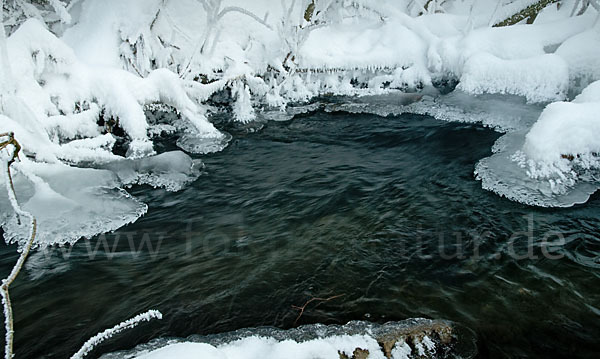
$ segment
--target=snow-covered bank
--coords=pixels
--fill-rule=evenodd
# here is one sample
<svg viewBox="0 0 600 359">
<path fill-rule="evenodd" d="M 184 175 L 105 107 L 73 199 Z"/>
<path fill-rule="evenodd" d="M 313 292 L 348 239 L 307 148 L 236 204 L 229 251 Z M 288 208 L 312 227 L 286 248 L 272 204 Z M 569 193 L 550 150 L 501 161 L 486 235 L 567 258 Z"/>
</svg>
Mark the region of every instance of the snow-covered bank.
<svg viewBox="0 0 600 359">
<path fill-rule="evenodd" d="M 193 337 L 186 340 L 158 340 L 141 346 L 131 351 L 104 355 L 103 359 L 124 358 L 137 358 L 141 359 L 168 358 L 185 359 L 189 358 L 226 359 L 264 359 L 295 358 L 304 359 L 323 358 L 340 359 L 349 358 L 362 359 L 369 358 L 376 359 L 393 358 L 398 359 L 421 358 L 472 358 L 478 353 L 474 335 L 469 331 L 450 322 L 421 319 L 412 319 L 401 322 L 392 322 L 382 325 L 363 322 L 351 322 L 343 326 L 308 325 L 287 331 L 270 328 L 245 329 L 235 332 L 206 337 Z"/>
<path fill-rule="evenodd" d="M 596 2 L 585 5 L 569 0 L 559 7 L 551 3 L 527 24 L 492 27 L 536 2 L 431 2 L 423 8 L 410 1 L 283 1 L 275 6 L 269 1 L 244 2 L 235 0 L 119 1 L 82 0 L 70 2 L 68 7 L 36 5 L 37 13 L 14 5 L 4 17 L 11 32 L 3 52 L 2 110 L 0 132 L 14 131 L 28 158 L 18 165 L 17 187 L 24 191 L 25 206 L 40 218 L 40 244 L 61 244 L 117 228 L 136 219 L 145 212 L 145 206 L 127 195 L 122 188 L 133 183 L 147 183 L 176 191 L 198 176 L 191 158 L 183 153 L 155 158 L 153 140 L 165 133 L 175 137 L 182 150 L 200 154 L 222 150 L 231 137 L 215 128 L 208 118 L 211 112 L 230 111 L 233 119 L 244 123 L 258 118 L 289 118 L 298 110 L 287 106 L 301 104 L 321 95 L 363 96 L 389 98 L 399 91 L 426 94 L 421 102 L 364 106 L 352 99 L 336 108 L 349 111 L 372 111 L 383 115 L 411 111 L 453 121 L 479 122 L 506 131 L 523 131 L 522 140 L 497 166 L 480 165 L 477 172 L 485 187 L 527 204 L 566 205 L 554 197 L 565 194 L 579 182 L 594 184 L 598 136 L 581 136 L 596 129 L 596 99 L 581 99 L 549 105 L 524 142 L 524 136 L 533 123 L 531 114 L 552 101 L 568 101 L 589 84 L 600 79 L 598 45 L 600 22 Z M 4 206 L 2 219 L 6 240 L 15 241 L 19 236 L 13 214 Z M 77 192 L 89 193 L 85 200 L 59 187 L 65 176 L 93 178 L 86 183 L 72 183 Z M 506 195 L 499 184 L 517 179 L 527 182 L 527 195 L 516 192 Z M 81 211 L 82 205 L 99 201 L 123 209 L 108 215 L 98 210 Z M 52 203 L 62 203 L 60 229 L 49 227 L 58 219 L 45 210 Z M 157 109 L 176 112 L 158 122 L 148 113 Z M 526 99 L 514 107 L 499 105 L 505 100 L 514 105 L 514 95 Z M 495 169 L 501 164 L 517 167 L 512 173 Z"/>
<path fill-rule="evenodd" d="M 600 143 L 596 140 L 600 132 L 600 80 L 589 86 L 571 102 L 556 102 L 547 106 L 537 122 L 531 129 L 527 136 L 524 150 L 533 161 L 554 164 L 559 167 L 559 163 L 565 160 L 583 162 L 579 165 L 590 166 L 594 164 L 587 165 L 583 163 L 591 161 L 600 151 Z M 532 169 L 532 174 L 539 172 Z M 544 175 L 548 173 L 540 173 Z"/>
</svg>

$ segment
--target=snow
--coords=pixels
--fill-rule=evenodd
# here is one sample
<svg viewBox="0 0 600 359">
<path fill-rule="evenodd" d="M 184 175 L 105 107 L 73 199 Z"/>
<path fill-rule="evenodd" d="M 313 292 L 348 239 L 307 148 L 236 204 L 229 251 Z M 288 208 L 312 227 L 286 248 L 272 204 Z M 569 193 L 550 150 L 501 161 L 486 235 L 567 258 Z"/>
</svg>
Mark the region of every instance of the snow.
<svg viewBox="0 0 600 359">
<path fill-rule="evenodd" d="M 143 23 L 150 21 L 153 16 L 152 12 L 158 4 L 160 0 L 152 0 L 136 1 L 103 0 L 99 1 L 83 1 L 80 15 L 75 25 L 66 30 L 62 38 L 73 50 L 79 60 L 89 65 L 121 68 L 120 49 L 122 41 L 117 32 L 125 26 L 130 34 L 140 28 Z M 136 16 L 123 16 L 135 12 Z"/>
<path fill-rule="evenodd" d="M 181 113 L 183 119 L 192 125 L 200 137 L 219 139 L 224 137 L 206 118 L 202 109 L 188 97 L 184 86 L 176 75 L 165 69 L 159 69 L 152 72 L 145 78 L 141 78 L 124 70 L 109 68 L 90 67 L 78 61 L 71 49 L 44 28 L 42 24 L 35 20 L 28 20 L 10 38 L 8 42 L 14 73 L 25 81 L 18 83 L 17 96 L 28 101 L 27 107 L 32 111 L 31 127 L 40 127 L 40 123 L 56 133 L 62 141 L 72 139 L 82 135 L 93 136 L 100 136 L 100 130 L 95 124 L 99 109 L 102 108 L 103 116 L 117 118 L 125 131 L 131 138 L 129 157 L 141 157 L 154 153 L 148 135 L 148 125 L 144 111 L 144 106 L 156 102 L 160 102 L 173 107 Z M 77 151 L 65 151 L 55 144 L 46 143 L 43 147 L 46 151 L 51 150 L 56 157 L 73 162 L 80 162 Z M 33 149 L 37 153 L 43 151 L 34 149 L 36 145 L 24 138 L 24 147 Z M 80 112 L 76 112 L 78 106 L 83 104 L 90 108 Z M 14 118 L 23 117 L 14 115 L 9 117 Z M 49 135 L 39 134 L 40 138 Z M 41 141 L 49 142 L 47 137 Z M 49 117 L 48 123 L 44 120 Z"/>
<path fill-rule="evenodd" d="M 540 118 L 527 135 L 524 149 L 530 158 L 544 162 L 557 162 L 562 160 L 561 156 L 569 156 L 586 155 L 594 153 L 600 153 L 600 141 L 598 136 L 600 129 L 600 101 L 579 103 L 575 102 L 560 102 L 551 104 L 545 109 Z"/>
<path fill-rule="evenodd" d="M 180 152 L 148 158 L 154 154 L 144 107 L 157 102 L 173 107 L 180 115 L 177 125 L 192 131 L 197 139 L 212 143 L 227 143 L 227 136 L 218 131 L 207 119 L 203 109 L 187 95 L 185 85 L 178 76 L 166 69 L 153 70 L 144 78 L 118 68 L 83 63 L 68 45 L 48 31 L 38 20 L 31 19 L 24 22 L 7 41 L 8 55 L 13 77 L 20 79 L 14 85 L 14 93 L 3 96 L 3 112 L 0 123 L 0 132 L 13 131 L 25 153 L 35 159 L 15 165 L 20 174 L 14 179 L 18 189 L 28 194 L 19 198 L 24 208 L 31 211 L 38 221 L 39 229 L 36 246 L 72 243 L 83 237 L 89 237 L 117 229 L 136 220 L 146 212 L 147 206 L 128 195 L 122 188 L 134 184 L 148 184 L 173 190 L 179 190 L 199 177 L 198 163 L 194 164 L 190 157 Z M 99 117 L 116 119 L 129 138 L 127 160 L 111 152 L 118 138 L 97 124 Z M 21 226 L 10 209 L 2 207 L 2 221 L 7 242 L 22 242 L 28 229 Z M 223 146 L 208 145 L 198 151 L 208 152 L 222 149 Z M 91 166 L 97 169 L 70 167 L 65 164 Z M 103 169 L 112 168 L 118 175 Z M 129 172 L 122 166 L 130 166 Z"/>
<path fill-rule="evenodd" d="M 240 122 L 245 123 L 252 121 L 256 119 L 256 115 L 253 107 L 251 101 L 251 95 L 249 87 L 240 81 L 236 81 L 232 88 L 232 95 L 236 100 L 233 109 L 233 113 L 236 120 Z"/>
<path fill-rule="evenodd" d="M 504 60 L 489 54 L 482 53 L 471 57 L 465 64 L 459 86 L 461 90 L 471 94 L 481 94 L 485 93 L 508 94 L 523 96 L 530 102 L 540 102 L 557 101 L 565 99 L 569 84 L 569 71 L 568 66 L 562 58 L 553 54 L 547 54 L 521 60 Z"/>
<path fill-rule="evenodd" d="M 471 357 L 476 351 L 475 343 L 468 333 L 454 331 L 454 325 L 450 322 L 421 319 L 411 319 L 400 322 L 390 322 L 381 325 L 372 323 L 355 321 L 342 325 L 325 325 L 319 324 L 302 326 L 288 330 L 281 330 L 267 327 L 242 329 L 235 332 L 210 335 L 206 337 L 194 336 L 187 339 L 173 338 L 161 338 L 128 351 L 105 354 L 102 359 L 123 358 L 150 359 L 157 358 L 191 358 L 250 359 L 291 358 L 303 359 L 324 358 L 340 359 L 342 353 L 351 359 L 358 350 L 368 351 L 369 358 L 387 358 L 385 351 L 394 359 L 425 358 L 434 358 L 438 352 L 453 357 Z M 453 343 L 461 343 L 460 353 Z"/>
<path fill-rule="evenodd" d="M 596 28 L 583 32 L 572 37 L 559 46 L 555 53 L 566 61 L 569 69 L 570 85 L 575 92 L 584 88 L 593 81 L 600 80 L 600 27 L 596 26 Z"/>
<path fill-rule="evenodd" d="M 22 148 L 20 160 L 11 165 L 16 193 L 0 191 L 0 223 L 7 243 L 26 243 L 32 226 L 19 218 L 30 212 L 38 222 L 35 248 L 63 245 L 121 228 L 144 215 L 148 207 L 124 189 L 139 184 L 178 192 L 200 178 L 202 161 L 179 150 L 157 154 L 153 141 L 164 134 L 176 137 L 176 146 L 190 154 L 203 155 L 224 150 L 233 138 L 208 121 L 212 112 L 231 111 L 232 120 L 244 123 L 260 120 L 287 120 L 298 114 L 316 110 L 372 113 L 383 116 L 408 112 L 433 116 L 441 120 L 483 124 L 505 133 L 494 145 L 492 155 L 478 162 L 474 172 L 484 188 L 516 202 L 545 207 L 566 207 L 585 202 L 600 186 L 600 8 L 595 1 L 580 15 L 580 1 L 568 0 L 547 6 L 531 24 L 492 27 L 537 1 L 458 0 L 425 2 L 384 0 L 375 2 L 366 0 L 317 2 L 310 18 L 304 14 L 310 1 L 274 1 L 210 0 L 74 0 L 67 7 L 59 0 L 40 3 L 7 2 L 0 37 L 0 133 L 13 131 Z M 254 335 L 218 343 L 176 342 L 136 354 L 136 358 L 302 358 L 351 356 L 356 347 L 370 350 L 370 358 L 384 358 L 378 343 L 369 333 L 338 334 L 307 339 Z M 397 342 L 392 352 L 394 359 L 435 355 L 435 343 L 426 335 L 410 342 Z M 161 317 L 159 312 L 149 312 L 91 338 L 74 357 L 84 357 L 97 343 L 142 320 Z M 5 172 L 0 184 L 9 190 L 6 158 L 14 148 L 9 146 L 0 153 Z M 324 95 L 346 96 L 343 103 L 315 100 Z M 227 106 L 213 107 L 217 96 L 225 99 Z M 157 108 L 172 112 L 156 121 Z"/>
<path fill-rule="evenodd" d="M 558 102 L 548 105 L 538 120 L 533 126 L 527 135 L 523 149 L 524 154 L 528 159 L 529 175 L 534 178 L 545 177 L 555 174 L 559 175 L 571 173 L 575 166 L 585 170 L 592 169 L 600 169 L 600 139 L 598 135 L 600 131 L 600 80 L 589 85 L 582 93 L 571 102 Z"/>
<path fill-rule="evenodd" d="M 392 351 L 392 357 L 396 359 L 408 359 L 412 353 L 412 348 L 404 341 L 400 342 L 402 343 L 397 343 Z"/>
<path fill-rule="evenodd" d="M 298 61 L 301 68 L 347 69 L 364 68 L 388 68 L 409 67 L 415 64 L 421 65 L 425 62 L 426 44 L 417 33 L 410 30 L 400 21 L 392 21 L 385 23 L 376 22 L 370 23 L 345 23 L 334 26 L 322 28 L 313 31 L 300 49 L 301 56 Z"/>
<path fill-rule="evenodd" d="M 301 342 L 291 340 L 279 341 L 272 338 L 254 337 L 245 338 L 234 342 L 216 347 L 208 344 L 200 343 L 183 343 L 173 344 L 146 354 L 136 356 L 137 359 L 185 359 L 189 358 L 226 359 L 272 359 L 287 358 L 302 359 L 325 358 L 339 358 L 339 351 L 351 356 L 355 348 L 367 349 L 371 354 L 368 358 L 379 359 L 386 358 L 380 350 L 377 341 L 371 337 L 355 335 L 353 336 L 338 336 Z"/>
<path fill-rule="evenodd" d="M 575 98 L 573 102 L 577 103 L 598 102 L 600 101 L 600 80 L 592 83 L 588 86 Z"/>
</svg>

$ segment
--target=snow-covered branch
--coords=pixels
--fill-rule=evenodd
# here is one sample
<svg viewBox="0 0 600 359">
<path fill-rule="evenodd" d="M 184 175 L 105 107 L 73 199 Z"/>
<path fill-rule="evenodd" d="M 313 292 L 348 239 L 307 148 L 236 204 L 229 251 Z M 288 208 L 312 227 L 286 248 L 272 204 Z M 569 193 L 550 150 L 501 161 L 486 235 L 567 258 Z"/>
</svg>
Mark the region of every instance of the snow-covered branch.
<svg viewBox="0 0 600 359">
<path fill-rule="evenodd" d="M 243 8 L 236 6 L 229 6 L 222 9 L 216 19 L 220 20 L 228 13 L 233 12 L 237 12 L 247 16 L 251 18 L 260 24 L 271 30 L 273 29 L 272 26 L 267 23 L 268 15 L 268 11 L 262 19 L 253 13 Z"/>
<path fill-rule="evenodd" d="M 495 11 L 491 22 L 495 27 L 513 25 L 525 20 L 530 24 L 534 22 L 539 13 L 545 8 L 551 5 L 559 2 L 559 0 L 520 0 L 501 7 Z M 499 21 L 495 20 L 500 17 Z"/>
<path fill-rule="evenodd" d="M 25 0 L 12 0 L 7 2 L 3 2 L 4 18 L 4 22 L 10 29 L 14 29 L 19 25 L 28 19 L 34 18 L 41 22 L 52 23 L 59 21 L 63 24 L 70 24 L 72 20 L 67 8 L 69 6 L 60 0 L 35 0 L 31 1 Z"/>
<path fill-rule="evenodd" d="M 17 159 L 20 151 L 20 145 L 15 139 L 13 133 L 0 134 L 0 158 L 3 168 L 4 179 L 9 200 L 13 209 L 19 218 L 28 218 L 30 222 L 30 232 L 25 245 L 20 250 L 20 255 L 16 263 L 7 278 L 3 280 L 0 288 L 0 292 L 4 309 L 5 325 L 5 359 L 12 359 L 13 355 L 14 323 L 12 305 L 9 293 L 9 287 L 15 281 L 23 266 L 29 254 L 35 240 L 37 229 L 37 222 L 33 215 L 23 210 L 20 206 L 17 200 L 10 168 L 11 164 Z"/>
<path fill-rule="evenodd" d="M 141 323 L 150 321 L 154 319 L 162 320 L 162 313 L 156 310 L 150 310 L 150 311 L 140 314 L 134 317 L 100 333 L 94 336 L 84 343 L 84 344 L 70 359 L 82 359 L 94 349 L 98 345 L 104 341 L 128 329 L 134 328 Z"/>
</svg>

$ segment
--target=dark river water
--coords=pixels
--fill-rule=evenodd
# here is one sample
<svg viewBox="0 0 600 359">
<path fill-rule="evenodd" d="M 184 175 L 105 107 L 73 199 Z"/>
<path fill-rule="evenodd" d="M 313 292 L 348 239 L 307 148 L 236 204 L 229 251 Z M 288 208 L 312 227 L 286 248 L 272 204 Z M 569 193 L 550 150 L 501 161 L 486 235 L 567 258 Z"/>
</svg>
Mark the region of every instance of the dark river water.
<svg viewBox="0 0 600 359">
<path fill-rule="evenodd" d="M 310 323 L 341 324 L 354 319 L 381 322 L 418 317 L 447 319 L 461 323 L 476 332 L 481 357 L 600 357 L 600 196 L 594 196 L 587 204 L 569 209 L 538 209 L 517 204 L 483 190 L 472 174 L 477 161 L 490 155 L 490 149 L 500 134 L 478 126 L 448 123 L 424 116 L 408 115 L 384 118 L 376 116 L 317 112 L 285 122 L 267 122 L 262 130 L 253 133 L 242 126 L 219 124 L 234 135 L 231 145 L 221 153 L 201 157 L 206 166 L 200 179 L 181 192 L 173 193 L 141 186 L 130 191 L 149 205 L 148 215 L 115 233 L 61 249 L 35 254 L 13 287 L 17 358 L 67 358 L 93 334 L 149 309 L 160 309 L 165 319 L 142 325 L 104 343 L 91 355 L 125 349 L 157 337 L 182 337 L 225 332 L 247 327 L 268 326 L 287 328 Z M 15 247 L 1 246 L 1 274 L 5 277 L 16 258 Z M 301 317 L 295 308 L 314 297 L 334 299 L 310 303 Z M 172 149 L 172 144 L 163 144 L 159 149 Z"/>
</svg>

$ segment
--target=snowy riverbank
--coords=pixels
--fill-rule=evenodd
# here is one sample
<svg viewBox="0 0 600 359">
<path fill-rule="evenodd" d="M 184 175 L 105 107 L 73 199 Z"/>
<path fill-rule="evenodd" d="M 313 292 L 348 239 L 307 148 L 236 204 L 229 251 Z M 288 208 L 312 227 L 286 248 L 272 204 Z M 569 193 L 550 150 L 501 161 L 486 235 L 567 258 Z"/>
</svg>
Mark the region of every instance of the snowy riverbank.
<svg viewBox="0 0 600 359">
<path fill-rule="evenodd" d="M 40 220 L 39 246 L 66 243 L 112 230 L 133 221 L 145 212 L 145 206 L 121 190 L 130 183 L 145 183 L 175 189 L 195 177 L 191 159 L 181 152 L 167 161 L 156 158 L 152 138 L 166 134 L 177 134 L 180 148 L 198 154 L 218 151 L 227 146 L 229 136 L 215 128 L 206 117 L 212 113 L 230 109 L 235 120 L 244 122 L 285 116 L 286 108 L 325 94 L 359 96 L 407 92 L 425 92 L 424 101 L 397 111 L 424 113 L 452 121 L 477 121 L 504 130 L 520 129 L 512 146 L 496 146 L 501 152 L 478 166 L 477 173 L 484 187 L 516 201 L 543 206 L 566 206 L 583 202 L 597 187 L 598 153 L 600 149 L 597 133 L 598 83 L 587 85 L 600 78 L 600 30 L 597 10 L 591 5 L 579 16 L 570 16 L 575 4 L 548 5 L 531 24 L 489 27 L 507 8 L 495 8 L 488 3 L 465 9 L 465 3 L 454 2 L 430 14 L 414 17 L 414 9 L 403 3 L 320 2 L 307 13 L 310 2 L 292 2 L 273 7 L 266 2 L 254 2 L 250 5 L 216 1 L 86 1 L 75 1 L 68 7 L 70 16 L 58 21 L 47 12 L 27 21 L 16 12 L 7 14 L 13 30 L 4 48 L 3 110 L 0 132 L 14 131 L 26 154 L 18 164 L 17 187 L 24 191 L 23 205 Z M 524 99 L 518 107 L 531 107 L 527 114 L 507 111 L 500 96 L 489 102 L 483 94 L 514 95 Z M 22 233 L 8 207 L 3 205 L 5 238 L 16 242 Z M 124 157 L 143 162 L 143 170 L 124 179 L 115 169 Z M 178 113 L 156 123 L 148 111 L 159 108 Z M 455 92 L 441 96 L 436 87 Z M 539 121 L 532 120 L 532 111 L 541 113 Z M 110 215 L 97 210 L 111 207 Z M 539 109 L 556 100 L 542 113 Z M 68 190 L 57 183 L 70 183 Z M 502 128 L 511 121 L 513 129 Z"/>
</svg>

